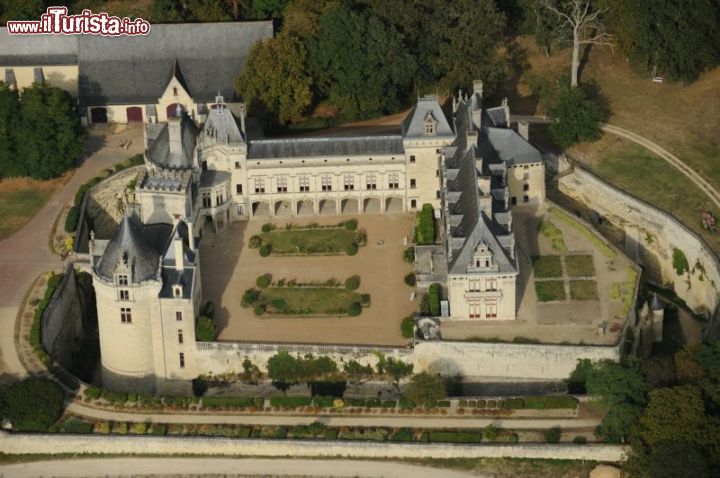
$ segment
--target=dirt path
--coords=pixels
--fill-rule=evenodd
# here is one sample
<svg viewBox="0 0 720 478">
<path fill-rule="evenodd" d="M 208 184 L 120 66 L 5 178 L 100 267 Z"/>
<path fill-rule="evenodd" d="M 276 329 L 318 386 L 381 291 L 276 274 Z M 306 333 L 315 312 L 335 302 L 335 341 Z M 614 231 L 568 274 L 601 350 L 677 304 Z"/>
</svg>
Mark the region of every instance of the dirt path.
<svg viewBox="0 0 720 478">
<path fill-rule="evenodd" d="M 19 478 L 46 476 L 60 477 L 115 476 L 210 476 L 292 476 L 315 477 L 373 477 L 400 478 L 411 476 L 415 478 L 433 478 L 439 476 L 450 478 L 486 477 L 491 475 L 480 475 L 473 473 L 389 462 L 354 460 L 331 460 L 238 458 L 146 458 L 129 457 L 125 458 L 95 458 L 41 461 L 0 466 L 0 475 Z"/>
<path fill-rule="evenodd" d="M 91 130 L 87 145 L 89 156 L 75 171 L 72 177 L 23 228 L 0 243 L 0 374 L 21 377 L 27 374 L 18 359 L 14 341 L 14 329 L 18 310 L 29 287 L 40 274 L 51 269 L 60 269 L 62 265 L 60 258 L 49 250 L 49 240 L 56 219 L 66 204 L 71 201 L 78 187 L 101 171 L 135 154 L 143 152 L 142 132 L 138 127 L 116 134 L 104 134 L 106 130 Z M 132 146 L 127 150 L 119 146 L 120 141 L 132 137 Z"/>
</svg>

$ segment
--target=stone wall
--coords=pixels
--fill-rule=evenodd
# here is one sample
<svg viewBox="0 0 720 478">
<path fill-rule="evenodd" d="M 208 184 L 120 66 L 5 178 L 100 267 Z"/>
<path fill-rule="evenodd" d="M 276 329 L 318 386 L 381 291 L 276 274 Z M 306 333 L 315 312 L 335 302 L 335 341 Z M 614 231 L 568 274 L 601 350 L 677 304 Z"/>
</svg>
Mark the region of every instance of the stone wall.
<svg viewBox="0 0 720 478">
<path fill-rule="evenodd" d="M 209 438 L 201 437 L 102 436 L 96 435 L 26 434 L 10 434 L 0 431 L 0 452 L 11 454 L 70 454 L 74 455 L 91 453 L 125 455 L 130 454 L 179 455 L 183 454 L 196 455 L 326 457 L 403 458 L 478 458 L 482 457 L 507 458 L 589 460 L 607 462 L 618 462 L 624 459 L 627 449 L 621 445 L 530 444 L 494 445 L 373 443 L 369 442 L 312 441 Z"/>
<path fill-rule="evenodd" d="M 626 247 L 629 256 L 644 267 L 649 278 L 654 282 L 672 287 L 678 296 L 682 299 L 697 313 L 714 316 L 718 306 L 720 278 L 720 265 L 716 256 L 701 238 L 672 216 L 643 202 L 608 184 L 582 168 L 575 166 L 574 171 L 558 178 L 558 188 L 565 195 L 588 206 L 595 213 L 589 219 L 595 223 L 606 220 L 624 231 Z M 679 276 L 673 266 L 673 249 L 680 249 L 687 259 L 691 271 Z"/>
<path fill-rule="evenodd" d="M 71 368 L 73 355 L 81 344 L 81 339 L 83 335 L 82 308 L 78 287 L 72 264 L 69 264 L 65 271 L 64 277 L 48 305 L 42 318 L 41 327 L 41 343 L 50 356 L 67 369 Z"/>
<path fill-rule="evenodd" d="M 550 345 L 538 344 L 490 343 L 436 341 L 416 343 L 413 360 L 415 371 L 428 371 L 448 376 L 460 375 L 466 379 L 471 378 L 564 380 L 568 378 L 580 359 L 600 360 L 605 359 L 619 361 L 620 355 L 619 346 Z"/>
</svg>

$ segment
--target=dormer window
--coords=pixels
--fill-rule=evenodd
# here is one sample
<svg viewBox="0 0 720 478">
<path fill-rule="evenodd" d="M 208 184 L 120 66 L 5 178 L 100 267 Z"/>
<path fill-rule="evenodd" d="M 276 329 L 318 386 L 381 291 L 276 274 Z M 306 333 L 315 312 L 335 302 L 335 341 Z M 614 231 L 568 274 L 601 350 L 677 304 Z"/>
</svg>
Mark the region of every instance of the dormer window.
<svg viewBox="0 0 720 478">
<path fill-rule="evenodd" d="M 474 252 L 472 261 L 467 267 L 469 271 L 493 271 L 497 269 L 493 256 L 493 253 L 485 242 L 481 240 L 476 247 Z"/>
<path fill-rule="evenodd" d="M 128 284 L 128 276 L 124 274 L 119 274 L 121 275 L 117 275 L 117 284 L 120 286 L 127 286 Z"/>
<path fill-rule="evenodd" d="M 424 135 L 435 135 L 436 133 L 437 120 L 432 113 L 433 112 L 428 112 L 424 119 Z"/>
<path fill-rule="evenodd" d="M 174 298 L 181 298 L 182 296 L 182 287 L 179 285 L 177 285 L 173 287 L 173 294 Z"/>
</svg>

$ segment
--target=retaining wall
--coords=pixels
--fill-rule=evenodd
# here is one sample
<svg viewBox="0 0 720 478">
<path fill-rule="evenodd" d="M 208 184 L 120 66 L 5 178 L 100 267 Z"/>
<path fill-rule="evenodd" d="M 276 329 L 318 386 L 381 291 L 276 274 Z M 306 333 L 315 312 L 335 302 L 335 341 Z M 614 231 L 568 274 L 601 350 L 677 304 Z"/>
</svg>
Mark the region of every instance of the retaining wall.
<svg viewBox="0 0 720 478">
<path fill-rule="evenodd" d="M 717 257 L 700 237 L 672 216 L 608 184 L 598 177 L 575 165 L 574 171 L 558 178 L 558 187 L 561 192 L 591 208 L 596 214 L 591 220 L 607 220 L 624 231 L 626 235 L 626 248 L 637 252 L 636 260 L 644 267 L 650 279 L 661 284 L 672 286 L 677 295 L 682 299 L 697 313 L 714 316 L 719 303 L 720 267 Z M 690 270 L 681 275 L 677 274 L 673 266 L 673 249 L 680 249 L 687 258 Z"/>
<path fill-rule="evenodd" d="M 478 458 L 482 457 L 587 460 L 607 462 L 619 462 L 625 457 L 626 449 L 620 445 L 528 444 L 496 445 L 432 444 L 414 444 L 328 441 L 297 441 L 287 440 L 234 439 L 202 437 L 140 437 L 118 436 L 40 434 L 10 434 L 0 431 L 0 451 L 9 454 L 81 454 L 98 453 L 102 454 L 173 455 L 184 454 L 203 455 L 265 456 L 322 457 L 409 458 Z"/>
</svg>

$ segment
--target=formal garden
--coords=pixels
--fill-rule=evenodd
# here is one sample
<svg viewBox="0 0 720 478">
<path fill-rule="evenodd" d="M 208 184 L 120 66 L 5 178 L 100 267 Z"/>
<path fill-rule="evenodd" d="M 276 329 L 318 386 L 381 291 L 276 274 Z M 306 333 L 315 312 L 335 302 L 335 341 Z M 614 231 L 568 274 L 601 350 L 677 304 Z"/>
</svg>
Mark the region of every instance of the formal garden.
<svg viewBox="0 0 720 478">
<path fill-rule="evenodd" d="M 360 276 L 351 276 L 343 282 L 333 278 L 320 282 L 300 282 L 294 279 L 280 279 L 273 281 L 272 275 L 268 273 L 258 277 L 256 281 L 257 288 L 245 290 L 240 304 L 244 307 L 252 307 L 256 316 L 357 316 L 361 314 L 364 307 L 370 306 L 371 300 L 370 295 L 356 292 L 360 285 Z"/>
<path fill-rule="evenodd" d="M 261 234 L 252 236 L 249 241 L 249 247 L 258 249 L 261 256 L 278 255 L 337 255 L 346 254 L 352 256 L 357 254 L 358 248 L 367 244 L 367 235 L 365 231 L 358 228 L 358 222 L 355 218 L 332 225 L 322 225 L 315 223 L 300 225 L 289 223 L 280 228 L 270 222 L 262 225 Z"/>
<path fill-rule="evenodd" d="M 595 273 L 592 254 L 569 255 L 549 255 L 533 257 L 533 270 L 535 278 L 535 289 L 539 302 L 574 300 L 599 300 L 595 278 Z"/>
</svg>

